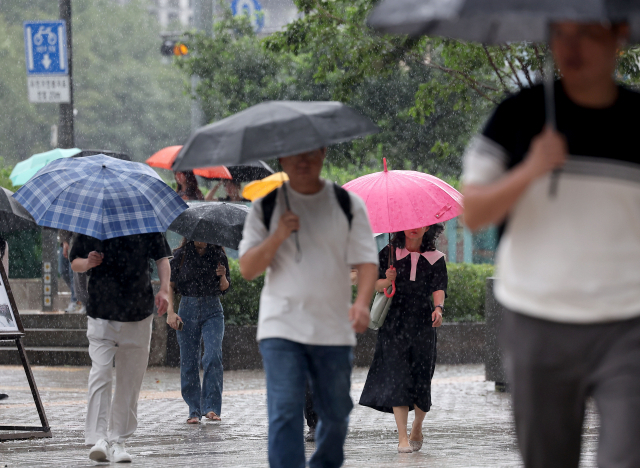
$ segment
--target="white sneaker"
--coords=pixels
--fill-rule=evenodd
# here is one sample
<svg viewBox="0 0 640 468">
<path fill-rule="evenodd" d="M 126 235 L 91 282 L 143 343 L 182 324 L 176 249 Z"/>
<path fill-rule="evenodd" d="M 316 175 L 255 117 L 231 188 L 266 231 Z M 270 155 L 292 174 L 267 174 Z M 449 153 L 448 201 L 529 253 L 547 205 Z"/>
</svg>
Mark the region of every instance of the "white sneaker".
<svg viewBox="0 0 640 468">
<path fill-rule="evenodd" d="M 132 461 L 131 455 L 125 450 L 124 443 L 113 443 L 111 447 L 111 461 L 117 463 L 128 463 Z"/>
<path fill-rule="evenodd" d="M 90 450 L 89 455 L 89 459 L 100 462 L 107 461 L 108 459 L 109 447 L 109 443 L 104 439 L 99 439 L 96 443 Z"/>
<path fill-rule="evenodd" d="M 65 310 L 65 312 L 70 313 L 74 312 L 76 307 L 76 302 L 72 301 L 68 304 L 68 306 Z"/>
<path fill-rule="evenodd" d="M 83 304 L 79 303 L 78 303 L 76 307 L 76 311 L 74 312 L 81 314 L 85 314 L 86 312 L 86 308 Z"/>
</svg>

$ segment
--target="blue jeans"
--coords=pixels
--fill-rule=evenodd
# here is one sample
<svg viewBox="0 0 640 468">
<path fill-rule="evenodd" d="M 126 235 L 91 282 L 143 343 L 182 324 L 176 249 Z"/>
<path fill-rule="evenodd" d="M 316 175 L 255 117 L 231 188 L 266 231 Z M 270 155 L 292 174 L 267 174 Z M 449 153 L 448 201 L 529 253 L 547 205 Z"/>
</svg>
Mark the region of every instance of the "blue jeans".
<svg viewBox="0 0 640 468">
<path fill-rule="evenodd" d="M 189 418 L 202 416 L 211 411 L 221 415 L 221 408 L 223 384 L 222 344 L 224 332 L 224 318 L 222 306 L 218 296 L 196 297 L 189 297 L 183 296 L 179 308 L 178 314 L 184 323 L 183 331 L 177 331 L 177 339 L 180 347 L 181 391 L 183 398 L 189 407 Z M 201 362 L 204 371 L 202 385 L 200 381 L 200 366 Z M 204 341 L 204 357 L 201 351 L 201 341 Z"/>
<path fill-rule="evenodd" d="M 319 420 L 316 430 L 316 440 L 317 448 L 309 463 L 309 468 L 329 468 L 340 467 L 344 460 L 343 448 L 348 428 L 349 414 L 353 407 L 349 392 L 353 357 L 351 346 L 329 346 L 307 345 L 279 338 L 261 340 L 260 345 L 266 374 L 269 427 L 268 446 L 270 468 L 305 468 L 305 453 L 303 435 L 303 410 L 305 406 L 305 391 L 307 380 L 311 382 L 315 410 L 318 414 Z"/>
<path fill-rule="evenodd" d="M 71 265 L 68 259 L 64 257 L 63 252 L 63 248 L 59 246 L 58 253 L 58 271 L 63 280 L 67 284 L 70 289 L 71 295 L 71 302 L 77 302 L 73 278 L 73 272 L 71 268 Z"/>
</svg>

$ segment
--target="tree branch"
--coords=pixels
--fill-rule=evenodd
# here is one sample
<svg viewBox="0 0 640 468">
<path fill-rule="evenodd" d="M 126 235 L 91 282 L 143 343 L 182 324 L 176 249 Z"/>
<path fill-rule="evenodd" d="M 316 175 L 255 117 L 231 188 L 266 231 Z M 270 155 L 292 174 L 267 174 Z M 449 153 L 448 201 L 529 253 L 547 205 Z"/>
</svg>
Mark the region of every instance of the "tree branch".
<svg viewBox="0 0 640 468">
<path fill-rule="evenodd" d="M 534 84 L 530 74 L 529 69 L 524 62 L 520 56 L 516 54 L 514 54 L 514 55 L 519 63 L 524 74 L 531 88 L 535 85 Z M 509 46 L 509 49 L 512 50 L 511 46 Z"/>
<path fill-rule="evenodd" d="M 509 90 L 504 81 L 499 71 L 499 70 L 489 52 L 487 47 L 483 43 L 483 48 L 488 59 L 490 64 L 494 70 L 499 80 L 503 87 L 505 93 L 509 94 Z"/>
<path fill-rule="evenodd" d="M 544 80 L 545 76 L 544 65 L 543 66 L 544 61 L 541 57 L 537 44 L 534 43 L 533 46 L 537 59 L 538 57 L 539 66 L 539 70 L 541 74 L 542 79 Z"/>
<path fill-rule="evenodd" d="M 510 55 L 506 47 L 502 48 L 501 46 L 501 49 L 505 55 L 505 59 L 507 62 L 511 70 L 520 89 L 523 89 L 524 87 L 520 79 L 513 63 L 510 57 L 508 56 Z"/>
</svg>

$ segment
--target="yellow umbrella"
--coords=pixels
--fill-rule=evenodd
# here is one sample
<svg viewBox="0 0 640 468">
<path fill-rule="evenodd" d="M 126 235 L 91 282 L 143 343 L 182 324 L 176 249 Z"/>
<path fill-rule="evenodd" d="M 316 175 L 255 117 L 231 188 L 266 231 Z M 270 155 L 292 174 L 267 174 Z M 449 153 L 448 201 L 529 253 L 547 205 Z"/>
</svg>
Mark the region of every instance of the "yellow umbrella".
<svg viewBox="0 0 640 468">
<path fill-rule="evenodd" d="M 284 182 L 290 180 L 285 172 L 278 172 L 267 177 L 247 184 L 243 190 L 242 195 L 245 199 L 252 201 L 265 196 L 274 190 L 282 186 Z"/>
</svg>

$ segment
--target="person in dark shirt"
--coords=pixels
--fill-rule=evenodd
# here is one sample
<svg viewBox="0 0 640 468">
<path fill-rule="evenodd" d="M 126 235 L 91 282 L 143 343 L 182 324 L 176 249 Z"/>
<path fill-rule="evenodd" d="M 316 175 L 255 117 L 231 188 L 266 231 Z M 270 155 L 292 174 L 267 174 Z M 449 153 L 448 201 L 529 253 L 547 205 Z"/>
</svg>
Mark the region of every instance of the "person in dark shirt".
<svg viewBox="0 0 640 468">
<path fill-rule="evenodd" d="M 598 467 L 640 467 L 640 272 L 640 155 L 638 141 L 640 94 L 615 83 L 618 56 L 630 32 L 627 24 L 561 22 L 550 26 L 550 46 L 561 78 L 555 85 L 555 105 L 556 129 L 545 120 L 545 94 L 542 86 L 535 86 L 507 99 L 499 105 L 483 131 L 466 152 L 463 171 L 464 221 L 473 230 L 493 223 L 505 225 L 496 257 L 495 297 L 505 308 L 501 333 L 505 368 L 511 389 L 518 441 L 525 468 L 577 468 L 580 462 L 582 429 L 587 401 L 593 397 L 600 419 Z"/>
<path fill-rule="evenodd" d="M 170 249 L 162 233 L 150 233 L 114 238 L 103 241 L 81 234 L 75 236 L 69 257 L 74 272 L 89 272 L 87 312 L 88 317 L 87 334 L 92 365 L 88 386 L 88 405 L 85 428 L 85 443 L 92 446 L 89 456 L 94 461 L 131 462 L 131 457 L 124 448 L 124 443 L 133 433 L 137 426 L 137 403 L 149 356 L 154 301 L 149 264 L 151 259 L 156 262 L 161 285 L 154 302 L 160 316 L 168 310 L 170 295 Z M 116 371 L 115 393 L 112 400 L 111 392 L 113 379 L 112 370 L 114 359 Z"/>
<path fill-rule="evenodd" d="M 181 246 L 175 250 L 171 265 L 171 288 L 182 296 L 178 313 L 174 313 L 172 305 L 169 308 L 167 322 L 171 327 L 177 330 L 177 337 L 180 348 L 181 386 L 182 395 L 189 408 L 188 424 L 199 424 L 202 415 L 215 422 L 220 420 L 223 383 L 222 342 L 224 331 L 224 317 L 220 297 L 228 292 L 231 282 L 227 257 L 223 247 L 215 245 L 183 239 Z M 204 371 L 202 385 L 200 381 L 200 367 L 201 359 Z M 204 341 L 204 357 L 201 352 L 201 341 Z M 184 329 L 179 329 L 180 321 Z"/>
</svg>

